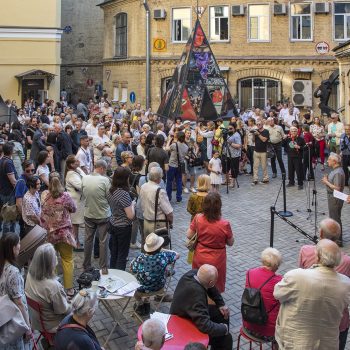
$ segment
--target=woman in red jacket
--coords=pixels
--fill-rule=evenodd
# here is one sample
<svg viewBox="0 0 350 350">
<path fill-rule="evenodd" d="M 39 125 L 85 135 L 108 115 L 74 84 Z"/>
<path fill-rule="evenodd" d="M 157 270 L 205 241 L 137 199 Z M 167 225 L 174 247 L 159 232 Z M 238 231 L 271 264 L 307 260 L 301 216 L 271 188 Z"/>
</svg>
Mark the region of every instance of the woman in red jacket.
<svg viewBox="0 0 350 350">
<path fill-rule="evenodd" d="M 281 264 L 282 258 L 278 250 L 274 248 L 266 248 L 261 255 L 262 266 L 260 267 L 248 270 L 246 277 L 246 282 L 245 287 L 259 289 L 267 280 L 267 283 L 261 288 L 260 292 L 264 303 L 265 309 L 268 314 L 268 321 L 263 325 L 255 324 L 243 321 L 244 332 L 255 337 L 269 342 L 274 340 L 275 328 L 276 321 L 278 314 L 280 305 L 273 295 L 275 285 L 282 280 L 282 276 L 275 273 Z M 249 283 L 248 280 L 248 274 L 249 276 Z"/>
</svg>

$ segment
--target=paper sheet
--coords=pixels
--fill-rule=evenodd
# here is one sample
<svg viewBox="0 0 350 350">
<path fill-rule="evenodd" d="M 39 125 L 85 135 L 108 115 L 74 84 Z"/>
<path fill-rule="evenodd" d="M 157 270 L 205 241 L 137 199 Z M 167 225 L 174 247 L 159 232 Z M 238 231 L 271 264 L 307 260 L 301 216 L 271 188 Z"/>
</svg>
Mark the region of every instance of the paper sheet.
<svg viewBox="0 0 350 350">
<path fill-rule="evenodd" d="M 344 201 L 348 200 L 347 199 L 348 195 L 339 191 L 335 190 L 334 189 L 333 194 L 334 197 Z"/>
<path fill-rule="evenodd" d="M 173 336 L 172 334 L 168 332 L 168 330 L 167 325 L 169 320 L 171 316 L 172 315 L 158 312 L 155 312 L 150 315 L 151 320 L 152 319 L 157 319 L 163 323 L 165 327 L 166 333 L 165 339 L 168 340 L 172 338 Z"/>
<path fill-rule="evenodd" d="M 126 282 L 123 280 L 116 277 L 112 277 L 102 276 L 98 285 L 100 287 L 105 288 L 108 292 L 113 293 L 120 289 L 126 285 Z"/>
</svg>

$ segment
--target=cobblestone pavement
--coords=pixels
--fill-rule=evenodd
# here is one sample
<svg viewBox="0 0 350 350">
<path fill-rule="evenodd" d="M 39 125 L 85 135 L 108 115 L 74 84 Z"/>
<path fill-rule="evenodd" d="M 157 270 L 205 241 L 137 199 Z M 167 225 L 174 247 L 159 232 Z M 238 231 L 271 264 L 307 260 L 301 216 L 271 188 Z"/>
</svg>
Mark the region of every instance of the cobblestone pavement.
<svg viewBox="0 0 350 350">
<path fill-rule="evenodd" d="M 238 177 L 240 188 L 231 190 L 226 195 L 226 188 L 222 187 L 221 191 L 223 203 L 223 218 L 228 219 L 231 223 L 235 238 L 234 246 L 227 249 L 227 273 L 226 290 L 223 297 L 231 312 L 231 332 L 233 336 L 235 346 L 241 325 L 240 304 L 247 269 L 258 266 L 260 254 L 263 249 L 269 246 L 270 224 L 270 208 L 275 202 L 281 183 L 280 173 L 277 179 L 270 179 L 270 184 L 251 185 L 251 177 L 243 175 Z M 309 244 L 308 240 L 301 234 L 280 219 L 276 217 L 274 247 L 280 250 L 283 256 L 283 262 L 278 273 L 284 273 L 289 270 L 297 267 L 297 260 L 300 247 L 304 244 Z M 174 289 L 178 280 L 190 267 L 186 261 L 187 253 L 184 243 L 185 233 L 189 224 L 190 217 L 186 210 L 188 195 L 183 195 L 183 203 L 173 203 L 175 213 L 174 228 L 172 232 L 173 249 L 181 254 L 180 260 L 176 264 L 176 272 L 170 287 Z M 306 190 L 298 190 L 297 187 L 287 189 L 287 209 L 295 214 L 289 219 L 308 233 L 313 236 L 314 232 L 314 211 L 308 220 Z M 106 348 L 118 350 L 134 349 L 137 331 L 140 323 L 132 317 L 132 301 L 121 319 L 121 324 L 129 335 L 121 337 L 117 330 L 112 336 Z M 112 319 L 101 303 L 91 323 L 101 343 L 105 341 L 112 327 Z M 343 209 L 344 251 L 350 253 L 350 206 L 345 204 Z M 317 173 L 318 211 L 328 214 L 325 188 L 319 180 L 323 174 L 318 168 Z M 78 253 L 76 260 L 76 274 L 80 273 L 82 253 Z M 276 210 L 282 210 L 282 192 L 276 204 Z M 166 303 L 161 306 L 161 311 L 168 312 L 170 304 Z M 137 255 L 137 251 L 130 250 L 130 260 Z M 247 344 L 243 341 L 240 349 L 248 349 Z M 321 221 L 324 216 L 319 214 L 317 222 Z M 349 341 L 346 349 L 350 349 Z M 327 168 L 325 173 L 330 172 Z"/>
</svg>

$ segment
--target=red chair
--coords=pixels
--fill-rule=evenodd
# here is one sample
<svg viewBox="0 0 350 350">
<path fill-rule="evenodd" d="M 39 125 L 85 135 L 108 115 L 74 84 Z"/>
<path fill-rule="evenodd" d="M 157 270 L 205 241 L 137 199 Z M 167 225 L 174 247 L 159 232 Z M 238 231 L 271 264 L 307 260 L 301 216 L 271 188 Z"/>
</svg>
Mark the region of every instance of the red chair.
<svg viewBox="0 0 350 350">
<path fill-rule="evenodd" d="M 30 308 L 37 312 L 39 317 L 41 328 L 43 330 L 38 330 L 39 334 L 40 334 L 36 341 L 33 338 L 34 345 L 33 349 L 37 349 L 37 345 L 42 336 L 46 339 L 50 346 L 54 346 L 54 339 L 55 333 L 51 333 L 46 330 L 42 317 L 42 311 L 40 303 L 37 302 L 32 299 L 26 295 L 27 302 Z"/>
<path fill-rule="evenodd" d="M 241 337 L 242 337 L 248 341 L 249 341 L 249 346 L 250 344 L 249 350 L 252 350 L 252 344 L 255 343 L 259 345 L 259 349 L 262 350 L 263 350 L 263 344 L 268 344 L 269 342 L 263 340 L 255 337 L 244 332 L 244 328 L 242 326 L 240 329 L 240 333 L 238 337 L 237 344 L 237 350 L 241 349 L 240 348 L 240 343 Z M 271 349 L 274 350 L 274 342 L 271 342 Z"/>
</svg>

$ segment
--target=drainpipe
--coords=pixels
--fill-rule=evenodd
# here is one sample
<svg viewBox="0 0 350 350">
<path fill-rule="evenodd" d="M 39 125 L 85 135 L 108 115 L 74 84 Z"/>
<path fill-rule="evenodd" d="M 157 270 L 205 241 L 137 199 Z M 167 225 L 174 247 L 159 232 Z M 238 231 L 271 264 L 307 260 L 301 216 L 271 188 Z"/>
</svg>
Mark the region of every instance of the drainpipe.
<svg viewBox="0 0 350 350">
<path fill-rule="evenodd" d="M 146 13 L 146 109 L 150 108 L 151 100 L 150 81 L 151 77 L 150 66 L 150 47 L 151 43 L 150 34 L 150 9 L 148 5 L 147 0 L 143 0 L 143 5 L 145 9 Z"/>
</svg>

